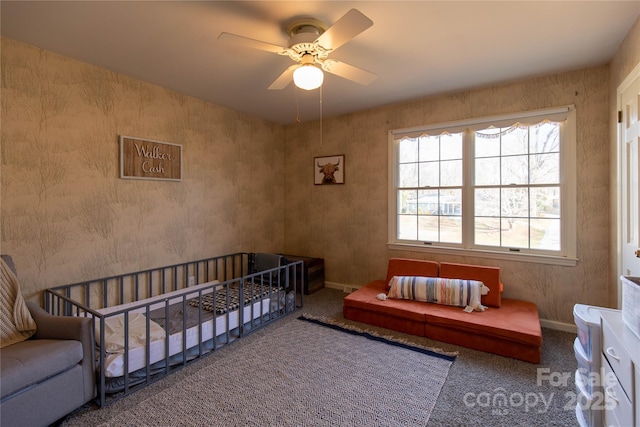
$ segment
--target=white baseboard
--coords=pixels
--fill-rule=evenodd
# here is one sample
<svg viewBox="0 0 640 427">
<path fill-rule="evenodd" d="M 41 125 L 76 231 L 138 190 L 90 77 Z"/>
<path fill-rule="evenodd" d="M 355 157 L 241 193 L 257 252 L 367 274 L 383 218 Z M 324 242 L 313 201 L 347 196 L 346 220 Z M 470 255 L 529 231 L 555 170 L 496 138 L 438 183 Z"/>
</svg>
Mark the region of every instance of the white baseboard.
<svg viewBox="0 0 640 427">
<path fill-rule="evenodd" d="M 352 285 L 348 285 L 340 283 L 332 282 L 325 281 L 325 287 L 329 288 L 334 289 L 340 290 L 346 293 L 350 293 L 360 288 L 362 286 Z"/>
<path fill-rule="evenodd" d="M 551 329 L 577 334 L 577 326 L 574 324 L 569 324 L 561 322 L 545 319 L 540 319 L 541 327 Z"/>
<path fill-rule="evenodd" d="M 569 324 L 552 320 L 544 319 L 540 319 L 541 327 L 556 330 L 577 334 L 577 328 L 575 324 Z M 344 284 L 335 282 L 331 282 L 325 281 L 325 287 L 342 291 L 346 293 L 350 293 L 360 288 L 362 286 Z"/>
</svg>

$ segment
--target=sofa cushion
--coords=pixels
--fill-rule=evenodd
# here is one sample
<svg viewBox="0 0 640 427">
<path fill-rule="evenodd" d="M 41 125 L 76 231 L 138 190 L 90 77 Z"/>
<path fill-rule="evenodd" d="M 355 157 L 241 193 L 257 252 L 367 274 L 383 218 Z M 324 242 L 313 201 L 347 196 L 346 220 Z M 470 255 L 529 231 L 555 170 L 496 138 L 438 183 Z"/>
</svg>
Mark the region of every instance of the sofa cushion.
<svg viewBox="0 0 640 427">
<path fill-rule="evenodd" d="M 424 323 L 426 314 L 425 310 L 428 304 L 418 301 L 391 299 L 381 300 L 377 299 L 377 295 L 381 293 L 385 293 L 387 283 L 380 280 L 372 282 L 365 286 L 350 294 L 344 298 L 344 306 L 360 309 L 378 312 L 385 315 L 407 320 Z"/>
<path fill-rule="evenodd" d="M 472 265 L 441 262 L 439 277 L 446 278 L 453 278 L 475 280 L 483 282 L 490 290 L 486 295 L 482 296 L 482 304 L 491 307 L 501 307 L 501 295 L 503 288 L 500 279 L 500 268 L 483 266 Z"/>
<path fill-rule="evenodd" d="M 396 258 L 391 258 L 388 263 L 388 267 L 386 281 L 386 290 L 389 291 L 389 283 L 394 276 L 410 276 L 433 277 L 438 277 L 438 263 L 433 261 Z"/>
<path fill-rule="evenodd" d="M 434 326 L 444 327 L 448 330 L 456 330 L 461 331 L 471 336 L 485 336 L 497 338 L 507 341 L 537 346 L 542 345 L 542 336 L 537 307 L 533 303 L 517 300 L 503 299 L 501 309 L 491 309 L 471 315 L 449 306 L 430 304 L 430 311 L 426 314 L 427 334 L 429 338 L 429 327 Z"/>
<path fill-rule="evenodd" d="M 82 345 L 79 341 L 67 340 L 31 339 L 9 346 L 2 349 L 2 362 L 0 366 L 0 377 L 2 382 L 1 393 L 3 398 L 31 385 L 36 384 L 52 376 L 69 369 L 81 362 L 83 355 Z"/>
<path fill-rule="evenodd" d="M 390 282 L 390 288 L 388 292 L 388 297 L 392 298 L 413 300 L 460 307 L 470 310 L 483 311 L 486 307 L 482 306 L 481 301 L 481 294 L 490 291 L 482 282 L 473 280 L 431 277 L 409 276 L 394 276 Z"/>
<path fill-rule="evenodd" d="M 425 314 L 419 312 L 427 304 L 418 301 L 396 300 L 389 299 L 382 301 L 377 299 L 377 295 L 385 292 L 387 283 L 383 280 L 377 280 L 344 297 L 343 312 L 345 319 L 353 320 L 418 336 L 425 336 Z M 408 303 L 414 310 L 405 310 Z"/>
</svg>

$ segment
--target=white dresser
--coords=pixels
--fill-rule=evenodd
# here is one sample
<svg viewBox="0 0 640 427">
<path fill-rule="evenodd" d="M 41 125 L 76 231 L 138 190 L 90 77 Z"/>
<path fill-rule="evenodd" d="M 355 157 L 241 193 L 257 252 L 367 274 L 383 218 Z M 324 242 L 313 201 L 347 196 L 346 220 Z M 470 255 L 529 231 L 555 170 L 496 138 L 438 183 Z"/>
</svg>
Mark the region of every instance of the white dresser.
<svg viewBox="0 0 640 427">
<path fill-rule="evenodd" d="M 601 329 L 602 357 L 601 363 L 604 374 L 604 403 L 603 422 L 604 426 L 635 427 L 640 427 L 640 339 L 623 323 L 621 311 L 600 313 L 602 325 Z"/>
</svg>

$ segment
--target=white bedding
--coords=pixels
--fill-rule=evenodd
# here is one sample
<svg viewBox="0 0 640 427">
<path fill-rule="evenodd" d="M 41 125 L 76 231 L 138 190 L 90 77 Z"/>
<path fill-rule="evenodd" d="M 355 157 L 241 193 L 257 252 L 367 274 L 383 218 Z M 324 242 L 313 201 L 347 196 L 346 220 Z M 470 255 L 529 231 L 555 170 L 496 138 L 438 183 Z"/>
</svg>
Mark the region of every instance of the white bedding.
<svg viewBox="0 0 640 427">
<path fill-rule="evenodd" d="M 125 317 L 123 313 L 119 315 L 105 318 L 105 338 L 104 349 L 109 353 L 124 353 L 125 345 Z M 147 319 L 145 315 L 141 313 L 132 313 L 127 317 L 128 327 L 128 347 L 132 349 L 144 346 L 146 343 Z M 149 320 L 149 336 L 151 341 L 164 339 L 166 334 L 164 329 L 154 321 Z M 100 323 L 96 321 L 96 335 L 99 346 L 100 334 L 99 336 Z"/>
<path fill-rule="evenodd" d="M 123 314 L 105 318 L 105 332 L 110 331 L 110 340 L 105 343 L 106 351 L 104 377 L 119 377 L 124 375 L 124 335 Z M 146 319 L 142 313 L 146 312 L 146 307 L 129 311 L 129 337 L 128 368 L 129 374 L 146 366 Z M 215 317 L 215 330 L 212 319 L 202 323 L 202 336 L 199 337 L 199 325 L 186 329 L 186 348 L 196 347 L 199 342 L 204 342 L 213 338 L 214 330 L 217 336 L 225 334 L 227 330 L 232 330 L 239 326 L 239 309 L 226 314 Z M 149 307 L 151 311 L 165 306 L 166 299 L 170 305 L 182 303 L 185 290 L 177 290 L 169 293 L 139 301 L 98 310 L 102 314 L 109 314 L 124 309 L 151 302 L 159 301 Z M 151 364 L 165 359 L 165 331 L 156 323 L 150 320 L 151 327 L 150 358 Z M 266 298 L 243 308 L 243 317 L 245 322 L 257 319 L 263 314 L 269 313 L 270 298 Z M 183 332 L 179 331 L 169 336 L 169 357 L 183 351 Z M 188 288 L 187 299 L 198 298 L 198 290 L 220 282 L 214 281 Z M 139 319 L 142 315 L 142 320 L 139 324 L 141 328 L 132 327 L 131 318 Z M 96 318 L 96 340 L 100 345 L 99 322 Z M 202 291 L 202 294 L 210 293 L 212 288 Z M 160 328 L 162 332 L 159 336 L 156 327 Z M 143 337 L 141 342 L 139 336 Z"/>
</svg>

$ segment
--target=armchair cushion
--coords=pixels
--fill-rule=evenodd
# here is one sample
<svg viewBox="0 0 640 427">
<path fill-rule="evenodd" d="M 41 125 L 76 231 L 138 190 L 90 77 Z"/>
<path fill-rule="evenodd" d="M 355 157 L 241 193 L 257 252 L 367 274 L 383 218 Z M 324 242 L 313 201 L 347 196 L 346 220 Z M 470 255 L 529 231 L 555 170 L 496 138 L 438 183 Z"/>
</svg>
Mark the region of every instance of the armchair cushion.
<svg viewBox="0 0 640 427">
<path fill-rule="evenodd" d="M 81 362 L 83 355 L 82 343 L 74 340 L 27 340 L 2 349 L 2 363 L 0 369 L 2 380 L 2 398 L 10 395 L 15 392 L 45 380 L 69 369 Z"/>
</svg>

